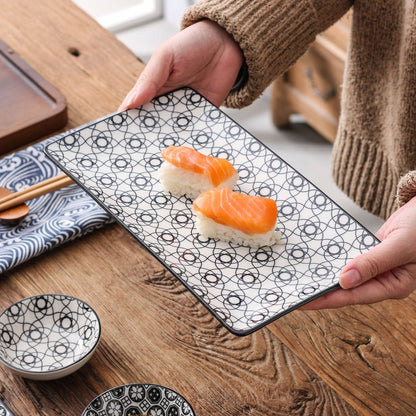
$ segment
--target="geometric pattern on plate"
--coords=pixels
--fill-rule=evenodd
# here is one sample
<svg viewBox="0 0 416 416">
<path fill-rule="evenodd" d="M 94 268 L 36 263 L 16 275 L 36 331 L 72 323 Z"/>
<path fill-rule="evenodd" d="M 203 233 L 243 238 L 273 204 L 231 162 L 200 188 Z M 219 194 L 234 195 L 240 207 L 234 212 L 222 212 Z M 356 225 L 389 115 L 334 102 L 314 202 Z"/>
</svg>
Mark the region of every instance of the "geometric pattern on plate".
<svg viewBox="0 0 416 416">
<path fill-rule="evenodd" d="M 151 416 L 194 416 L 193 410 L 189 403 L 178 393 L 165 387 L 153 384 L 129 384 L 113 388 L 97 396 L 83 411 L 82 416 L 140 416 L 144 415 Z"/>
<path fill-rule="evenodd" d="M 323 192 L 281 158 L 224 113 L 191 88 L 183 88 L 156 98 L 142 107 L 113 114 L 76 129 L 45 148 L 47 155 L 82 187 L 161 262 L 233 333 L 243 335 L 250 333 L 305 303 L 338 287 L 338 273 L 348 260 L 378 244 L 378 240 Z M 191 200 L 164 192 L 157 177 L 157 172 L 162 162 L 161 149 L 171 145 L 183 145 L 212 156 L 226 158 L 238 170 L 239 178 L 235 191 L 274 199 L 278 207 L 278 229 L 282 235 L 280 243 L 271 247 L 252 248 L 202 237 L 197 233 Z"/>
<path fill-rule="evenodd" d="M 0 314 L 0 360 L 9 367 L 19 371 L 31 373 L 44 373 L 58 371 L 73 365 L 87 356 L 95 347 L 98 342 L 100 333 L 100 326 L 97 315 L 87 304 L 75 298 L 64 295 L 47 294 L 30 297 L 15 303 Z"/>
<path fill-rule="evenodd" d="M 13 414 L 7 406 L 0 400 L 0 416 L 14 416 Z"/>
</svg>

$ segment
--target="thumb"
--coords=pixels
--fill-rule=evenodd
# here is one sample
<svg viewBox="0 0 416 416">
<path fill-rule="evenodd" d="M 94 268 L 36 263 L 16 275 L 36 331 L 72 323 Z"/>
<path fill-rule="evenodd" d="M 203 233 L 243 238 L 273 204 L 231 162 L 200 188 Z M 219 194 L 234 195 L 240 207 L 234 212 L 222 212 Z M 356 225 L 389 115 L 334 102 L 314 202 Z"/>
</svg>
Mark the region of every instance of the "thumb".
<svg viewBox="0 0 416 416">
<path fill-rule="evenodd" d="M 137 107 L 150 101 L 156 94 L 156 88 L 155 83 L 148 79 L 142 74 L 134 86 L 129 92 L 126 96 L 117 111 L 121 111 L 130 108 Z"/>
<path fill-rule="evenodd" d="M 167 91 L 169 88 L 162 89 L 169 76 L 170 68 L 170 61 L 168 56 L 164 57 L 162 53 L 155 53 L 149 61 L 140 75 L 136 83 L 124 99 L 118 110 L 120 111 L 142 105 L 148 102 L 157 95 Z"/>
<path fill-rule="evenodd" d="M 387 238 L 367 252 L 358 256 L 352 260 L 341 270 L 339 284 L 344 289 L 349 289 L 358 286 L 367 281 L 383 273 L 391 270 L 397 267 L 408 263 L 410 258 L 409 247 L 405 240 L 390 234 Z"/>
</svg>

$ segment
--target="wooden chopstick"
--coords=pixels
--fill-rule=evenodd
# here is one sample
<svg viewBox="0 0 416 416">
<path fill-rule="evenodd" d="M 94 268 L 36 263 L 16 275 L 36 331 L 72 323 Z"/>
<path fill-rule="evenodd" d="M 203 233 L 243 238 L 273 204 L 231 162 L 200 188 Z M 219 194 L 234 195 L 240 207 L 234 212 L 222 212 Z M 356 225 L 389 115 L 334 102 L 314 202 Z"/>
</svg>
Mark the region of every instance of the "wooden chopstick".
<svg viewBox="0 0 416 416">
<path fill-rule="evenodd" d="M 20 191 L 13 193 L 2 198 L 0 198 L 0 212 L 12 208 L 21 204 L 27 201 L 68 186 L 74 183 L 72 179 L 65 174 L 61 174 L 54 177 L 47 179 L 29 187 Z"/>
</svg>

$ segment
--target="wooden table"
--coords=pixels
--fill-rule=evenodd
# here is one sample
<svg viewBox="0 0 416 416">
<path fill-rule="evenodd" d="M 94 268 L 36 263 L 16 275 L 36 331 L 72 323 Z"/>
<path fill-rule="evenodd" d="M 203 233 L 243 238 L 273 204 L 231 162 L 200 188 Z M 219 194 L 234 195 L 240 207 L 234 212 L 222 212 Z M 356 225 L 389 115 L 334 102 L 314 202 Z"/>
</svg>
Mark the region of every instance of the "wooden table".
<svg viewBox="0 0 416 416">
<path fill-rule="evenodd" d="M 0 308 L 4 309 L 18 299 L 40 293 L 53 292 L 69 294 L 81 298 L 94 307 L 101 319 L 103 330 L 101 343 L 89 363 L 76 373 L 60 380 L 45 382 L 30 381 L 14 376 L 6 368 L 0 367 L 0 396 L 17 415 L 80 415 L 87 404 L 99 393 L 118 385 L 135 382 L 149 382 L 168 386 L 188 398 L 198 416 L 353 415 L 416 415 L 416 297 L 369 306 L 349 307 L 333 311 L 306 312 L 296 311 L 249 336 L 239 337 L 229 334 L 193 296 L 120 226 L 114 224 L 46 254 L 0 276 Z M 45 78 L 65 95 L 68 101 L 69 129 L 115 111 L 143 68 L 143 64 L 123 45 L 68 0 L 0 0 L 0 37 Z"/>
</svg>

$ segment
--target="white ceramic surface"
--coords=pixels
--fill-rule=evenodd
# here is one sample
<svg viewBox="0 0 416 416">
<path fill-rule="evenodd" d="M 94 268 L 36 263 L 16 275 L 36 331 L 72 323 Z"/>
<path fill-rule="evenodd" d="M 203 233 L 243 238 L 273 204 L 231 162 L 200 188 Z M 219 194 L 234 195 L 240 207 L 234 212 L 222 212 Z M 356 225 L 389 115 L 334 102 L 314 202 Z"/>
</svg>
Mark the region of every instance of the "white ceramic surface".
<svg viewBox="0 0 416 416">
<path fill-rule="evenodd" d="M 12 412 L 5 403 L 0 400 L 0 416 L 14 416 L 14 414 Z"/>
<path fill-rule="evenodd" d="M 82 187 L 161 262 L 233 333 L 246 335 L 321 295 L 338 287 L 338 274 L 347 261 L 378 243 L 373 235 L 306 178 L 224 113 L 192 89 L 184 88 L 157 98 L 142 107 L 111 115 L 64 134 L 45 148 L 46 154 Z M 204 238 L 197 233 L 191 199 L 175 197 L 163 190 L 156 174 L 162 162 L 161 150 L 170 145 L 186 145 L 206 154 L 228 159 L 237 169 L 240 177 L 236 189 L 241 192 L 273 198 L 278 204 L 278 228 L 282 236 L 280 244 L 256 249 Z"/>
<path fill-rule="evenodd" d="M 58 294 L 41 294 L 17 301 L 0 314 L 0 361 L 14 372 L 23 377 L 38 380 L 50 380 L 66 376 L 77 370 L 89 360 L 97 346 L 101 335 L 101 328 L 99 318 L 93 309 L 83 301 L 70 296 Z"/>
</svg>

